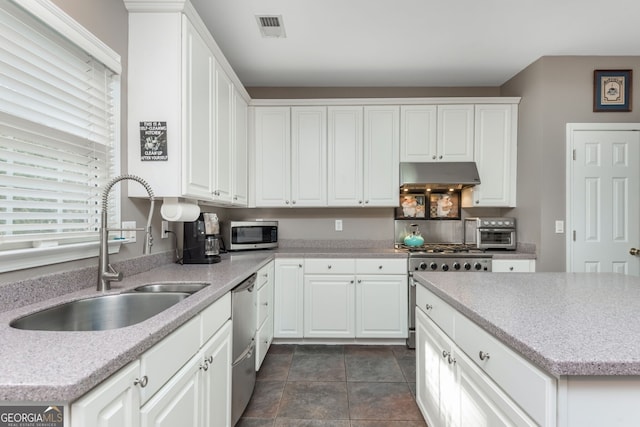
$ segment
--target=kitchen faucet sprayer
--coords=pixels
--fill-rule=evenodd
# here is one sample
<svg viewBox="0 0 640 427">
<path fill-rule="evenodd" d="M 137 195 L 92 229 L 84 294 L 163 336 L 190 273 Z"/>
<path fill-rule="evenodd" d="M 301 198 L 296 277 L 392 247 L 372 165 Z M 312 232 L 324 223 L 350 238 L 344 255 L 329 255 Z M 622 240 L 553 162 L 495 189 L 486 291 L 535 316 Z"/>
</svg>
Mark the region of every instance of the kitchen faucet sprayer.
<svg viewBox="0 0 640 427">
<path fill-rule="evenodd" d="M 153 240 L 151 223 L 155 204 L 155 198 L 153 190 L 147 182 L 141 178 L 135 175 L 126 174 L 113 178 L 106 186 L 102 195 L 102 205 L 100 235 L 99 262 L 99 268 L 97 286 L 97 291 L 106 291 L 111 289 L 110 281 L 122 281 L 123 274 L 120 272 L 116 272 L 109 262 L 108 243 L 108 235 L 109 231 L 128 231 L 132 230 L 141 231 L 145 231 L 145 242 L 143 248 L 143 254 L 147 254 L 151 252 L 151 247 L 153 244 Z M 108 228 L 107 222 L 108 202 L 108 198 L 110 191 L 115 184 L 123 180 L 132 180 L 138 182 L 146 189 L 151 203 L 145 228 L 126 229 L 118 228 Z"/>
</svg>

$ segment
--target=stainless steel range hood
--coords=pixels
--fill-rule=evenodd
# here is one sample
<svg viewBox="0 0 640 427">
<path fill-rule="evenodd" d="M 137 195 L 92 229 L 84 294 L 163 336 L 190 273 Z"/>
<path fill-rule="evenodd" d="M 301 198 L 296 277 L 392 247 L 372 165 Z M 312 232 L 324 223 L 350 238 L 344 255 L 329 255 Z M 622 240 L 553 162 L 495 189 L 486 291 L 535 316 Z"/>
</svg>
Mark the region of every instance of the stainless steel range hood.
<svg viewBox="0 0 640 427">
<path fill-rule="evenodd" d="M 480 184 L 480 180 L 476 164 L 475 162 L 436 162 L 432 163 L 400 163 L 400 176 L 401 190 L 406 191 L 418 191 L 422 192 L 430 190 L 447 190 L 451 189 L 458 190 Z"/>
</svg>

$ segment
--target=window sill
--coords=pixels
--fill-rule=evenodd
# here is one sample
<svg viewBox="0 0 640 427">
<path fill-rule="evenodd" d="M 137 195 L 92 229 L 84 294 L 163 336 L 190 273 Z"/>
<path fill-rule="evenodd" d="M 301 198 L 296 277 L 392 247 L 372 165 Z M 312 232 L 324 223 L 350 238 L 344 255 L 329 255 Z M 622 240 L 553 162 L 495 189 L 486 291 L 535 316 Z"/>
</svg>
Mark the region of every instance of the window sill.
<svg viewBox="0 0 640 427">
<path fill-rule="evenodd" d="M 35 248 L 0 251 L 0 273 L 36 267 L 70 261 L 95 257 L 99 256 L 99 241 L 54 246 Z M 110 254 L 118 253 L 122 243 L 127 243 L 127 240 L 109 240 L 108 245 Z"/>
</svg>

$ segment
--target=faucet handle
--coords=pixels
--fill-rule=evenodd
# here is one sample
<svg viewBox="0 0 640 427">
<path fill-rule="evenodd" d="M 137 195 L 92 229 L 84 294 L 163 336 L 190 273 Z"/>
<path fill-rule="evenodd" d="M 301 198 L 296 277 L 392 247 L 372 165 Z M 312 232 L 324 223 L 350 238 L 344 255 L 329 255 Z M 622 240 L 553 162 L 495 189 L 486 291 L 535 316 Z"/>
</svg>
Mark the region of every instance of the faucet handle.
<svg viewBox="0 0 640 427">
<path fill-rule="evenodd" d="M 111 281 L 121 281 L 123 278 L 123 273 L 121 272 L 117 272 L 109 263 L 108 267 L 109 271 L 105 272 L 102 274 L 102 278 Z"/>
</svg>

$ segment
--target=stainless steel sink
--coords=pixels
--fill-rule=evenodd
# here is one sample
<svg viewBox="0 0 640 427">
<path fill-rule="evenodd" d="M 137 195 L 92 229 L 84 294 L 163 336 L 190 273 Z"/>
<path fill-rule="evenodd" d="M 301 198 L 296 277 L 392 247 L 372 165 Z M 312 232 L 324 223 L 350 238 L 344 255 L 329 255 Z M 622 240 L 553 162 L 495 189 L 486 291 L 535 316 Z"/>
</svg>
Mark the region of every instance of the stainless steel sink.
<svg viewBox="0 0 640 427">
<path fill-rule="evenodd" d="M 153 293 L 160 292 L 182 292 L 192 294 L 199 291 L 203 289 L 209 285 L 208 283 L 180 282 L 173 283 L 166 283 L 146 284 L 135 288 L 134 290 L 138 292 L 149 292 Z"/>
<path fill-rule="evenodd" d="M 10 324 L 13 328 L 29 330 L 56 331 L 95 331 L 121 328 L 141 322 L 161 312 L 188 297 L 191 294 L 178 292 L 164 293 L 126 293 L 114 295 L 106 295 L 80 300 L 73 301 L 46 309 L 14 320 Z"/>
</svg>

